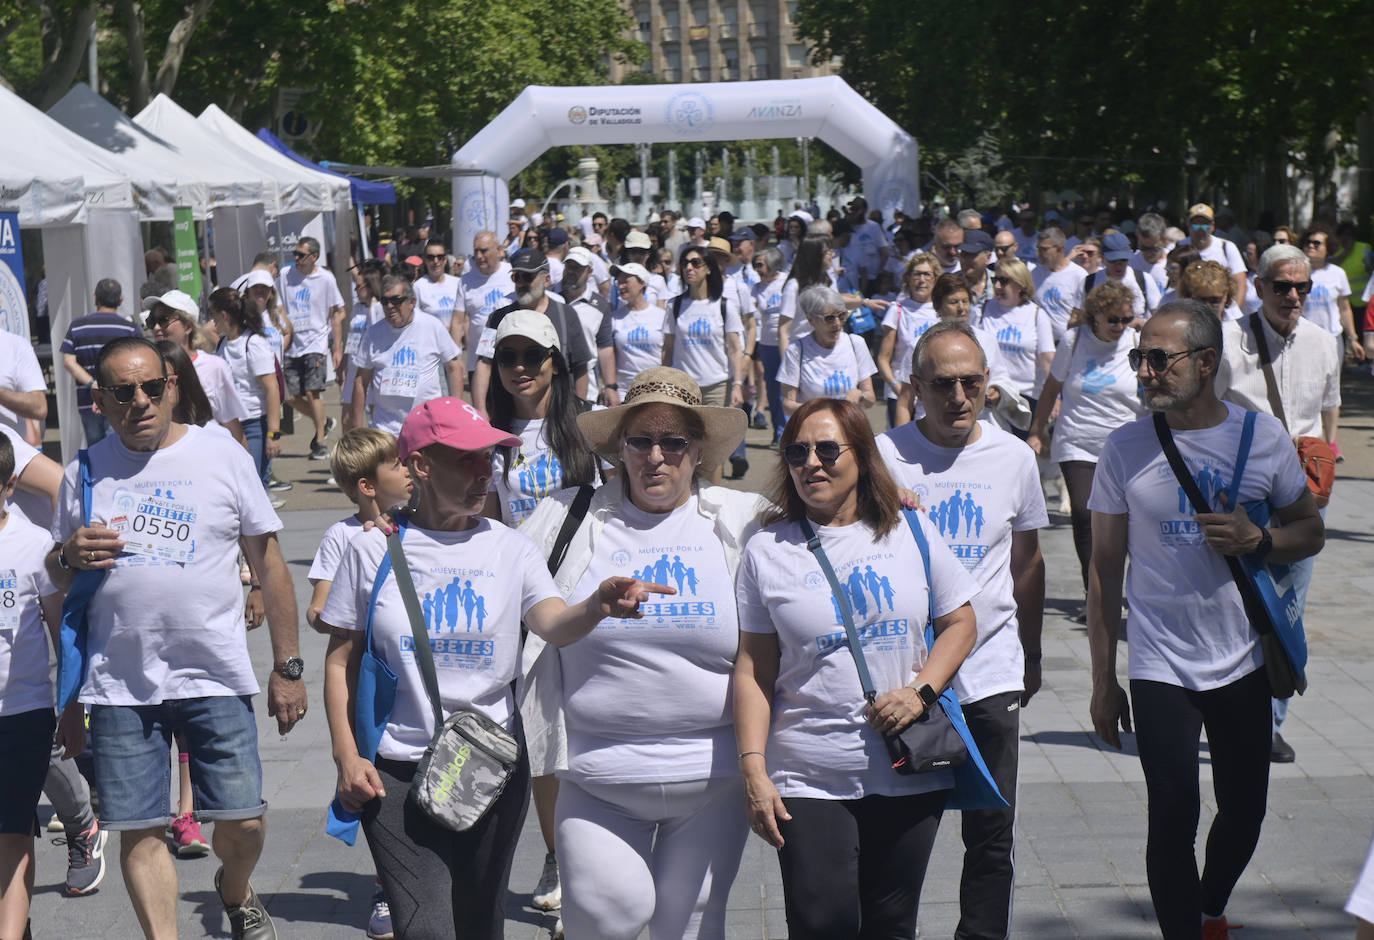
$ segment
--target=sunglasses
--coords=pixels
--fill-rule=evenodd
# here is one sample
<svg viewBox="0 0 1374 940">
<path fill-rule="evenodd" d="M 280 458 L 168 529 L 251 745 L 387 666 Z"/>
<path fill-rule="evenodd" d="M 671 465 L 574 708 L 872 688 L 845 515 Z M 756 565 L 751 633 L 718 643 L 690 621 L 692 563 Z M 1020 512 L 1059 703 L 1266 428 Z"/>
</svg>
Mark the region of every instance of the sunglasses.
<svg viewBox="0 0 1374 940">
<path fill-rule="evenodd" d="M 426 254 L 426 260 L 433 262 L 446 260 L 446 254 Z"/>
<path fill-rule="evenodd" d="M 515 283 L 532 283 L 539 272 L 527 272 L 520 271 L 512 273 L 512 281 Z"/>
<path fill-rule="evenodd" d="M 1130 324 L 1134 318 L 1133 316 L 1117 317 L 1108 316 L 1101 319 L 1103 323 L 1115 326 L 1121 325 L 1122 326 Z"/>
<path fill-rule="evenodd" d="M 764 262 L 757 262 L 750 265 L 753 269 L 761 271 L 767 269 L 767 264 Z"/>
<path fill-rule="evenodd" d="M 403 304 L 408 298 L 403 295 L 383 295 L 380 299 L 381 304 L 386 307 L 399 306 Z"/>
<path fill-rule="evenodd" d="M 631 436 L 624 439 L 624 446 L 632 453 L 643 455 L 648 455 L 657 445 L 664 456 L 680 456 L 686 453 L 691 444 L 691 439 L 679 436 L 666 436 L 656 440 L 646 436 Z"/>
<path fill-rule="evenodd" d="M 684 267 L 691 268 L 695 268 L 705 266 L 706 264 L 705 260 L 698 256 L 693 256 L 683 260 Z"/>
<path fill-rule="evenodd" d="M 814 315 L 812 318 L 817 321 L 827 324 L 832 324 L 842 322 L 847 318 L 848 313 L 830 313 L 832 314 Z"/>
<path fill-rule="evenodd" d="M 1152 373 L 1161 373 L 1167 370 L 1175 359 L 1195 353 L 1209 347 L 1198 347 L 1171 353 L 1159 348 L 1144 350 L 1138 348 L 1130 350 L 1127 355 L 1128 364 L 1132 370 L 1139 370 L 1142 363 L 1146 364 Z"/>
<path fill-rule="evenodd" d="M 1210 229 L 1213 224 L 1209 222 L 1205 222 L 1201 223 L 1190 223 L 1190 229 L 1194 231 L 1206 231 Z"/>
<path fill-rule="evenodd" d="M 788 465 L 795 468 L 805 466 L 813 449 L 818 460 L 825 466 L 831 466 L 838 460 L 843 451 L 854 445 L 845 444 L 832 440 L 825 440 L 813 443 L 795 442 L 789 444 L 784 447 L 782 453 L 784 459 Z"/>
<path fill-rule="evenodd" d="M 1012 283 L 1010 278 L 1004 277 L 993 277 L 992 282 L 994 286 L 1005 286 L 1010 283 Z"/>
<path fill-rule="evenodd" d="M 110 395 L 118 404 L 130 404 L 134 399 L 137 391 L 141 388 L 150 401 L 157 401 L 163 396 L 170 377 L 163 377 L 139 383 L 125 384 L 113 386 L 101 386 L 100 390 Z"/>
<path fill-rule="evenodd" d="M 1301 247 L 1306 248 L 1317 248 L 1324 247 L 1326 243 L 1321 239 L 1308 239 L 1301 242 Z"/>
<path fill-rule="evenodd" d="M 1313 288 L 1313 284 L 1311 280 L 1301 281 L 1277 280 L 1271 280 L 1270 283 L 1274 291 L 1281 296 L 1286 295 L 1291 291 L 1296 290 L 1300 296 L 1307 296 Z"/>
<path fill-rule="evenodd" d="M 956 385 L 961 385 L 965 393 L 969 395 L 975 395 L 983 385 L 985 380 L 985 376 L 979 375 L 967 375 L 956 377 L 939 377 L 928 380 L 929 386 L 936 391 L 946 395 L 952 392 Z"/>
<path fill-rule="evenodd" d="M 553 350 L 548 348 L 539 346 L 527 346 L 520 350 L 508 348 L 497 351 L 495 357 L 498 366 L 507 369 L 514 369 L 518 366 L 522 366 L 527 370 L 535 370 L 541 367 L 544 361 L 551 357 Z"/>
<path fill-rule="evenodd" d="M 300 259 L 312 256 L 313 252 L 299 251 L 294 251 L 293 254 L 294 258 Z"/>
</svg>

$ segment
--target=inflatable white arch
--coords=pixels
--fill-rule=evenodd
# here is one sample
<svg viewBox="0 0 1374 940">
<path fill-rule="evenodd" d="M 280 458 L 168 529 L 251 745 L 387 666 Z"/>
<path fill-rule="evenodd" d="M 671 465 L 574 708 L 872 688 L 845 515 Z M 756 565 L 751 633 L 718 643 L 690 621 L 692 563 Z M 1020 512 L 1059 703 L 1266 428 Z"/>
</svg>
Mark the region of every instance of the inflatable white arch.
<svg viewBox="0 0 1374 940">
<path fill-rule="evenodd" d="M 673 143 L 796 137 L 817 137 L 861 168 L 864 193 L 871 208 L 914 212 L 919 204 L 918 155 L 916 140 L 836 76 L 804 79 L 748 82 L 566 87 L 531 86 L 453 156 L 453 165 L 482 173 L 454 178 L 453 186 L 455 250 L 462 252 L 479 230 L 492 229 L 503 235 L 509 204 L 508 180 L 551 147 L 582 144 Z"/>
</svg>

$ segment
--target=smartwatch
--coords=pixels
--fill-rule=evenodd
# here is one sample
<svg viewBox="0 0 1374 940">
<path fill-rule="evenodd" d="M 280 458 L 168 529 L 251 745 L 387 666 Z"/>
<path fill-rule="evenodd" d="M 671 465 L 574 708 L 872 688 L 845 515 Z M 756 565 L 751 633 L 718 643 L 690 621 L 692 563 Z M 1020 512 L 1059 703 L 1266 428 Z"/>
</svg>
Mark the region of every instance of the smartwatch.
<svg viewBox="0 0 1374 940">
<path fill-rule="evenodd" d="M 939 697 L 930 684 L 923 683 L 915 689 L 922 701 L 925 708 L 928 709 L 937 702 Z"/>
<path fill-rule="evenodd" d="M 56 545 L 57 555 L 57 563 L 60 569 L 64 571 L 71 571 L 75 570 L 65 557 L 65 542 Z"/>
<path fill-rule="evenodd" d="M 289 680 L 298 680 L 302 677 L 304 669 L 304 661 L 299 657 L 290 657 L 274 666 L 274 670 L 280 675 Z"/>
<path fill-rule="evenodd" d="M 1255 558 L 1262 561 L 1269 553 L 1272 549 L 1272 536 L 1268 528 L 1264 527 L 1260 527 L 1261 539 L 1259 544 L 1252 554 Z"/>
<path fill-rule="evenodd" d="M 267 439 L 273 441 L 280 440 L 282 436 L 282 432 L 279 430 L 275 431 L 271 431 L 267 432 Z"/>
<path fill-rule="evenodd" d="M 604 383 L 602 387 L 608 390 L 614 390 L 618 391 L 619 389 L 618 383 Z"/>
</svg>

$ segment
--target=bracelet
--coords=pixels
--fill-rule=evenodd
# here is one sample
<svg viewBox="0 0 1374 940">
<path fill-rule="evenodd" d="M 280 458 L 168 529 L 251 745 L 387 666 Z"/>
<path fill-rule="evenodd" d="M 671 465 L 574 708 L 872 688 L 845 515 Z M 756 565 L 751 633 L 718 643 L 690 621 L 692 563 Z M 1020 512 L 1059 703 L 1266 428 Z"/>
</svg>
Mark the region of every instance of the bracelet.
<svg viewBox="0 0 1374 940">
<path fill-rule="evenodd" d="M 261 590 L 261 582 L 250 582 L 249 584 L 250 590 Z"/>
<path fill-rule="evenodd" d="M 746 750 L 738 754 L 738 760 L 742 760 L 744 757 L 752 755 L 762 756 L 766 757 L 764 752 L 756 750 Z"/>
</svg>

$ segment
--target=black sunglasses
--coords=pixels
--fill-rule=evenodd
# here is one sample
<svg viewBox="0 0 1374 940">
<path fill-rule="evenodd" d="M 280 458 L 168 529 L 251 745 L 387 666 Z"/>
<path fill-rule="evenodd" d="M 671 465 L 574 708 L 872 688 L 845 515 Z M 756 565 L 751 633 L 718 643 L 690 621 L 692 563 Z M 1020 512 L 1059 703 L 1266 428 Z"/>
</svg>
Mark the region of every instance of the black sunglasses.
<svg viewBox="0 0 1374 940">
<path fill-rule="evenodd" d="M 542 346 L 527 346 L 519 350 L 508 348 L 497 350 L 495 358 L 499 368 L 512 369 L 522 365 L 526 370 L 534 370 L 540 368 L 545 360 L 551 357 L 553 350 Z"/>
<path fill-rule="evenodd" d="M 694 268 L 706 265 L 706 261 L 699 256 L 691 256 L 683 260 L 683 267 Z"/>
<path fill-rule="evenodd" d="M 138 383 L 124 384 L 113 386 L 99 386 L 100 390 L 111 395 L 118 404 L 130 404 L 134 399 L 140 387 L 151 401 L 158 401 L 163 395 L 170 377 L 163 377 Z"/>
<path fill-rule="evenodd" d="M 408 298 L 404 294 L 400 295 L 383 295 L 380 299 L 382 306 L 399 306 L 405 302 Z"/>
<path fill-rule="evenodd" d="M 532 283 L 538 274 L 543 272 L 535 272 L 517 271 L 512 273 L 512 281 L 516 283 Z"/>
<path fill-rule="evenodd" d="M 1004 286 L 1010 283 L 1012 283 L 1010 278 L 1004 277 L 996 277 L 996 276 L 991 279 L 994 286 Z"/>
<path fill-rule="evenodd" d="M 928 380 L 927 384 L 933 389 L 943 394 L 948 394 L 952 392 L 956 385 L 961 385 L 966 394 L 975 395 L 985 382 L 985 375 L 966 375 L 957 377 L 939 377 Z"/>
<path fill-rule="evenodd" d="M 313 254 L 313 252 L 301 251 L 294 251 L 293 256 L 298 259 L 309 257 Z"/>
<path fill-rule="evenodd" d="M 1120 325 L 1127 325 L 1131 323 L 1134 318 L 1133 316 L 1119 317 L 1111 317 L 1102 317 L 1102 322 L 1113 326 Z"/>
<path fill-rule="evenodd" d="M 679 436 L 666 436 L 656 440 L 646 436 L 631 436 L 624 439 L 625 446 L 630 452 L 643 455 L 650 453 L 656 444 L 665 456 L 679 456 L 686 453 L 691 443 L 690 439 Z"/>
<path fill-rule="evenodd" d="M 1313 288 L 1313 284 L 1311 280 L 1301 281 L 1277 280 L 1271 280 L 1270 283 L 1275 292 L 1281 296 L 1286 295 L 1291 291 L 1296 290 L 1300 296 L 1307 296 Z"/>
<path fill-rule="evenodd" d="M 821 464 L 828 466 L 833 465 L 839 458 L 843 451 L 853 445 L 845 444 L 832 440 L 824 440 L 815 443 L 795 442 L 788 444 L 783 449 L 782 454 L 787 464 L 794 468 L 804 466 L 813 450 Z"/>
<path fill-rule="evenodd" d="M 844 321 L 848 314 L 847 313 L 835 313 L 819 315 L 815 315 L 814 319 L 825 323 L 826 324 L 831 324 Z"/>
<path fill-rule="evenodd" d="M 446 254 L 428 254 L 425 256 L 428 261 L 442 261 L 446 260 L 447 256 Z"/>
<path fill-rule="evenodd" d="M 1139 370 L 1142 363 L 1148 365 L 1152 373 L 1160 373 L 1166 371 L 1174 360 L 1181 357 L 1193 354 L 1209 347 L 1197 347 L 1181 351 L 1170 353 L 1160 348 L 1153 348 L 1146 350 L 1138 348 L 1130 350 L 1127 355 L 1128 363 L 1132 370 Z"/>
</svg>

